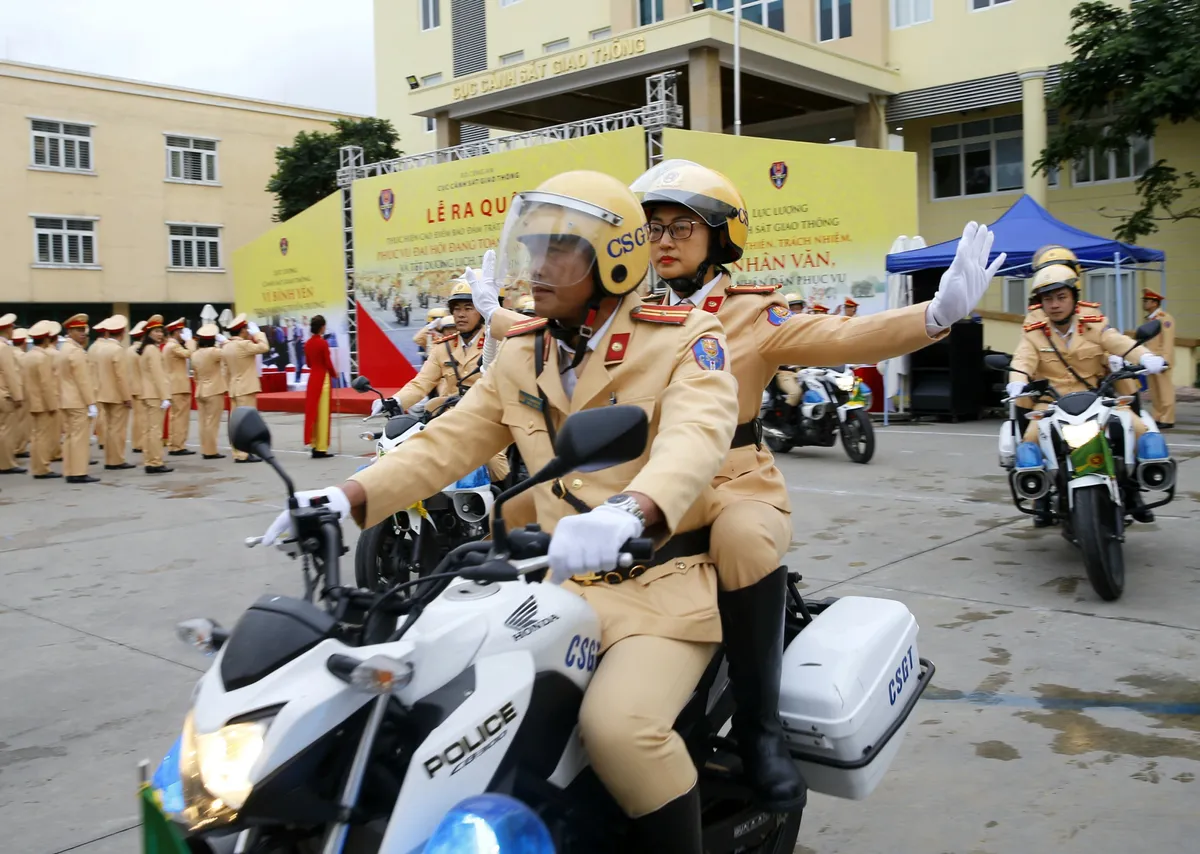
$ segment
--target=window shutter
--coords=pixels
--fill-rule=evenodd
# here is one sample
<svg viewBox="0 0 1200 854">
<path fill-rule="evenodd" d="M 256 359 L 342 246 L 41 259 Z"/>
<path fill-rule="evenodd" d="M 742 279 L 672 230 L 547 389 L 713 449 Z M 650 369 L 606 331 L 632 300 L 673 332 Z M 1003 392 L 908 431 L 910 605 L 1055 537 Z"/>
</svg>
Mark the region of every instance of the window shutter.
<svg viewBox="0 0 1200 854">
<path fill-rule="evenodd" d="M 215 240 L 209 243 L 209 257 L 210 267 L 216 268 L 220 267 L 219 252 L 219 243 Z"/>
<path fill-rule="evenodd" d="M 189 267 L 193 266 L 194 257 L 193 254 L 193 241 L 183 241 L 183 266 Z"/>
<path fill-rule="evenodd" d="M 38 263 L 51 263 L 50 235 L 43 233 L 38 233 L 37 239 Z"/>
<path fill-rule="evenodd" d="M 63 142 L 64 168 L 73 169 L 77 168 L 76 143 L 74 139 L 65 139 Z"/>
<path fill-rule="evenodd" d="M 63 263 L 63 235 L 60 233 L 51 235 L 53 248 L 51 258 L 53 263 Z"/>
<path fill-rule="evenodd" d="M 81 235 L 80 239 L 82 248 L 82 259 L 84 264 L 94 264 L 94 239 L 92 235 Z"/>
<path fill-rule="evenodd" d="M 216 182 L 216 154 L 206 153 L 203 157 L 205 169 L 205 175 L 204 180 L 212 182 Z"/>
<path fill-rule="evenodd" d="M 42 120 L 32 120 L 32 130 L 47 133 L 59 133 L 61 129 L 60 123 Z"/>
<path fill-rule="evenodd" d="M 78 150 L 79 168 L 83 170 L 91 170 L 90 149 L 90 141 L 80 139 L 77 143 Z"/>
<path fill-rule="evenodd" d="M 34 160 L 34 165 L 38 165 L 43 166 L 47 165 L 47 140 L 45 136 L 39 135 L 33 136 Z"/>
<path fill-rule="evenodd" d="M 176 150 L 169 151 L 170 163 L 170 178 L 183 179 L 182 157 L 183 152 Z"/>
<path fill-rule="evenodd" d="M 170 240 L 171 248 L 171 267 L 182 267 L 182 241 L 174 239 Z"/>
<path fill-rule="evenodd" d="M 486 7 L 485 0 L 451 0 L 451 12 L 453 71 L 455 78 L 487 69 L 487 50 Z"/>
<path fill-rule="evenodd" d="M 60 146 L 60 139 L 56 137 L 50 137 L 47 139 L 49 152 L 48 165 L 54 167 L 61 167 Z"/>
</svg>

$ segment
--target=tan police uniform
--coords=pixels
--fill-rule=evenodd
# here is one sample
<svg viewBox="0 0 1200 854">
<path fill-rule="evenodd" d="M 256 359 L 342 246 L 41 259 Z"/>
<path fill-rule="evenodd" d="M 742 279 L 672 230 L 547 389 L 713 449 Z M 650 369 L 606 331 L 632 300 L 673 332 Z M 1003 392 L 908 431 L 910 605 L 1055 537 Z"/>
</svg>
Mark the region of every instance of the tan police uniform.
<svg viewBox="0 0 1200 854">
<path fill-rule="evenodd" d="M 61 397 L 58 363 L 53 353 L 53 325 L 47 321 L 40 321 L 31 328 L 30 333 L 35 345 L 26 355 L 22 364 L 24 385 L 32 421 L 31 436 L 31 472 L 36 478 L 61 477 L 50 469 L 57 428 L 56 417 Z"/>
<path fill-rule="evenodd" d="M 108 318 L 104 318 L 92 325 L 90 330 L 96 335 L 86 349 L 89 369 L 91 373 L 93 389 L 99 390 L 99 355 L 107 346 L 107 328 Z M 103 450 L 105 443 L 105 415 L 103 407 L 97 403 L 97 414 L 91 424 L 91 433 L 96 436 L 98 447 Z"/>
<path fill-rule="evenodd" d="M 27 400 L 25 404 L 17 410 L 17 421 L 16 436 L 13 446 L 14 457 L 29 457 L 29 447 L 32 423 L 32 419 Z M 26 354 L 25 344 L 28 340 L 28 330 L 23 328 L 15 328 L 12 335 L 13 353 L 24 385 L 23 361 Z M 23 388 L 23 393 L 28 397 L 28 391 Z"/>
<path fill-rule="evenodd" d="M 105 469 L 121 469 L 134 467 L 125 458 L 130 413 L 134 404 L 132 382 L 129 372 L 129 361 L 125 348 L 117 338 L 124 330 L 126 323 L 124 316 L 117 315 L 105 321 L 105 327 L 110 336 L 95 343 L 91 349 L 95 354 L 99 382 L 97 396 L 105 427 Z"/>
<path fill-rule="evenodd" d="M 59 348 L 63 328 L 57 321 L 48 321 L 51 327 L 51 344 L 46 351 L 51 357 L 55 365 L 55 371 L 60 383 L 60 402 L 61 400 L 61 378 L 65 368 L 62 352 Z M 64 415 L 61 406 L 54 411 L 54 420 L 53 441 L 51 445 L 51 461 L 62 461 L 63 457 L 63 446 L 62 448 Z"/>
<path fill-rule="evenodd" d="M 168 337 L 165 341 L 162 352 L 169 383 L 171 406 L 169 412 L 169 440 L 166 447 L 170 454 L 177 455 L 186 450 L 187 440 L 190 428 L 192 397 L 192 387 L 189 372 L 189 359 L 195 348 L 194 342 L 184 343 L 171 335 L 183 329 L 186 324 L 182 317 L 165 326 Z"/>
<path fill-rule="evenodd" d="M 201 450 L 204 458 L 219 458 L 218 438 L 222 412 L 228 387 L 225 367 L 220 348 L 216 346 L 198 346 L 192 354 L 191 362 L 195 380 L 195 389 L 198 411 Z M 208 340 L 217 338 L 218 328 L 214 325 L 204 325 L 196 334 L 198 339 Z"/>
<path fill-rule="evenodd" d="M 87 476 L 90 452 L 88 407 L 97 403 L 92 371 L 85 348 L 69 337 L 62 344 L 61 352 L 62 361 L 60 365 L 61 397 L 60 409 L 63 414 L 63 473 L 67 478 Z M 64 323 L 65 329 L 88 328 L 88 317 L 84 314 L 76 314 Z"/>
<path fill-rule="evenodd" d="M 261 389 L 261 383 L 258 371 L 256 357 L 269 352 L 269 345 L 265 335 L 260 331 L 254 337 L 249 339 L 234 337 L 221 347 L 221 352 L 227 371 L 228 390 L 232 408 L 244 406 L 257 408 L 257 396 Z M 246 328 L 248 322 L 244 314 L 237 316 L 231 323 L 229 330 L 235 334 Z M 235 449 L 233 455 L 235 460 L 246 460 L 248 455 Z"/>
<path fill-rule="evenodd" d="M 1148 350 L 1163 357 L 1169 366 L 1161 373 L 1148 376 L 1148 383 L 1156 422 L 1160 424 L 1173 425 L 1175 421 L 1176 390 L 1173 382 L 1171 364 L 1174 360 L 1175 336 L 1175 319 L 1161 307 L 1162 296 L 1146 288 L 1143 292 L 1143 299 L 1157 299 L 1160 306 L 1148 315 L 1147 320 L 1159 320 L 1161 324 L 1161 333 L 1150 340 L 1145 345 Z"/>
<path fill-rule="evenodd" d="M 141 442 L 146 430 L 146 419 L 145 410 L 141 403 L 142 395 L 142 385 L 141 368 L 138 347 L 144 334 L 145 322 L 140 320 L 130 331 L 130 345 L 125 349 L 124 354 L 127 361 L 127 375 L 129 379 L 132 398 L 131 435 L 131 450 L 135 453 L 142 453 Z"/>
<path fill-rule="evenodd" d="M 548 423 L 557 431 L 570 413 L 617 403 L 643 407 L 650 419 L 649 442 L 638 460 L 602 471 L 573 473 L 533 489 L 538 521 L 551 531 L 559 519 L 575 512 L 565 496 L 594 508 L 621 491 L 644 493 L 657 504 L 681 552 L 625 583 L 584 586 L 569 580 L 563 587 L 584 597 L 600 616 L 602 650 L 609 650 L 587 691 L 580 714 L 580 728 L 598 774 L 628 815 L 641 817 L 692 788 L 697 773 L 672 725 L 720 639 L 715 568 L 703 545 L 689 551 L 709 521 L 714 498 L 710 483 L 728 449 L 736 417 L 736 386 L 726 366 L 724 336 L 717 321 L 703 312 L 647 306 L 629 294 L 617 309 L 607 330 L 601 328 L 569 394 L 560 373 L 560 351 L 542 319 L 519 318 L 493 366 L 454 410 L 434 421 L 422 435 L 353 477 L 367 492 L 365 526 L 375 525 L 391 513 L 441 489 L 445 483 L 472 470 L 514 440 L 531 471 L 541 468 L 554 454 Z M 540 377 L 535 370 L 535 348 L 543 348 L 545 362 Z"/>
<path fill-rule="evenodd" d="M 1077 303 L 1074 321 L 1064 336 L 1046 319 L 1025 324 L 1022 337 L 1014 353 L 1008 381 L 1025 383 L 1031 380 L 1047 379 L 1059 395 L 1094 389 L 1109 374 L 1108 355 L 1122 356 L 1129 362 L 1136 364 L 1149 351 L 1108 325 L 1107 319 L 1090 306 L 1081 308 Z M 1038 423 L 1032 420 L 1024 433 L 1024 441 L 1035 442 L 1038 436 Z M 1145 426 L 1135 412 L 1133 421 L 1135 434 L 1139 436 L 1145 432 Z M 1131 382 L 1123 381 L 1117 393 L 1132 393 L 1135 386 Z M 1048 403 L 1039 401 L 1033 409 L 1045 409 Z"/>
<path fill-rule="evenodd" d="M 163 457 L 163 437 L 165 412 L 162 407 L 162 402 L 170 400 L 169 382 L 160 348 L 150 338 L 151 329 L 163 326 L 162 315 L 155 315 L 147 320 L 144 330 L 144 342 L 139 356 L 141 377 L 142 405 L 145 416 L 145 431 L 141 439 L 143 464 L 146 469 L 157 469 L 164 466 Z"/>
<path fill-rule="evenodd" d="M 0 473 L 22 473 L 22 469 L 16 465 L 14 457 L 19 430 L 19 415 L 24 399 L 22 377 L 14 349 L 6 335 L 0 335 Z M 14 314 L 9 313 L 0 317 L 0 330 L 9 331 L 14 327 L 16 319 Z"/>
</svg>

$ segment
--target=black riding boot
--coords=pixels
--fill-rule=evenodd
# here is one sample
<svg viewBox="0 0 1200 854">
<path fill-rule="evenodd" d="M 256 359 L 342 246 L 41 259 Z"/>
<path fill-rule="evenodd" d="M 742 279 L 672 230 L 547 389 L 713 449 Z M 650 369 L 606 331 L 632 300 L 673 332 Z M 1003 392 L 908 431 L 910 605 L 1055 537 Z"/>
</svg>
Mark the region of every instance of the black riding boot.
<svg viewBox="0 0 1200 854">
<path fill-rule="evenodd" d="M 655 811 L 632 821 L 634 852 L 649 854 L 702 854 L 701 802 L 698 783 L 688 792 Z"/>
<path fill-rule="evenodd" d="M 778 714 L 782 661 L 787 569 L 781 566 L 754 586 L 719 594 L 719 605 L 733 694 L 737 707 L 733 720 L 732 732 L 738 744 L 746 780 L 767 808 L 776 811 L 789 811 L 805 804 L 807 786 L 787 751 Z"/>
<path fill-rule="evenodd" d="M 1125 492 L 1127 509 L 1134 520 L 1141 523 L 1147 524 L 1155 521 L 1155 516 L 1152 510 L 1146 508 L 1139 488 L 1136 484 L 1132 484 L 1127 487 Z"/>
<path fill-rule="evenodd" d="M 1051 496 L 1048 494 L 1036 500 L 1034 505 L 1035 511 L 1033 518 L 1033 526 L 1039 528 L 1048 527 L 1054 524 L 1054 519 L 1051 502 Z"/>
</svg>

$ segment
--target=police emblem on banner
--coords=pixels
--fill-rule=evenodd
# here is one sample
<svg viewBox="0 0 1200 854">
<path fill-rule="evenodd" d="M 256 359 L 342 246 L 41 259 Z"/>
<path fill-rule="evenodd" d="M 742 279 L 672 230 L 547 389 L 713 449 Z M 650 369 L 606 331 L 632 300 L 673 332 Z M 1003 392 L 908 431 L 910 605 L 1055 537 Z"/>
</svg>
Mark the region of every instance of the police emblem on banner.
<svg viewBox="0 0 1200 854">
<path fill-rule="evenodd" d="M 286 237 L 280 239 L 279 244 L 280 251 L 283 256 L 287 256 L 289 245 L 288 241 Z"/>
<path fill-rule="evenodd" d="M 794 315 L 788 308 L 777 305 L 771 305 L 768 310 L 768 320 L 773 325 L 778 326 L 789 319 Z"/>
<path fill-rule="evenodd" d="M 691 349 L 698 364 L 705 370 L 722 370 L 725 365 L 725 355 L 720 343 L 716 338 L 705 336 L 697 340 Z"/>
<path fill-rule="evenodd" d="M 379 207 L 382 218 L 386 221 L 389 221 L 394 208 L 394 194 L 391 188 L 381 190 L 379 198 Z"/>
<path fill-rule="evenodd" d="M 776 189 L 782 189 L 788 177 L 788 169 L 787 164 L 783 161 L 778 161 L 771 164 L 770 171 L 770 180 Z"/>
</svg>

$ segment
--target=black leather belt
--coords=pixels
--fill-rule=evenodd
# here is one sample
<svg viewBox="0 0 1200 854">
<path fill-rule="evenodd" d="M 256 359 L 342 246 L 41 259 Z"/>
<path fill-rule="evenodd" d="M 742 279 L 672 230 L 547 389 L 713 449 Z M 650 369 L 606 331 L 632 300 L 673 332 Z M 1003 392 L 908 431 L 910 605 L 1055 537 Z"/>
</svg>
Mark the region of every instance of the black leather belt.
<svg viewBox="0 0 1200 854">
<path fill-rule="evenodd" d="M 598 572 L 582 575 L 573 575 L 570 580 L 585 587 L 601 583 L 616 584 L 638 577 L 648 570 L 679 558 L 703 554 L 709 552 L 711 528 L 706 526 L 702 528 L 676 535 L 656 550 L 652 559 L 639 562 L 628 568 L 619 568 L 602 573 Z"/>
<path fill-rule="evenodd" d="M 763 431 L 761 419 L 756 418 L 751 421 L 738 425 L 735 431 L 731 444 L 731 448 L 739 448 L 753 444 L 758 447 L 762 446 Z"/>
</svg>

